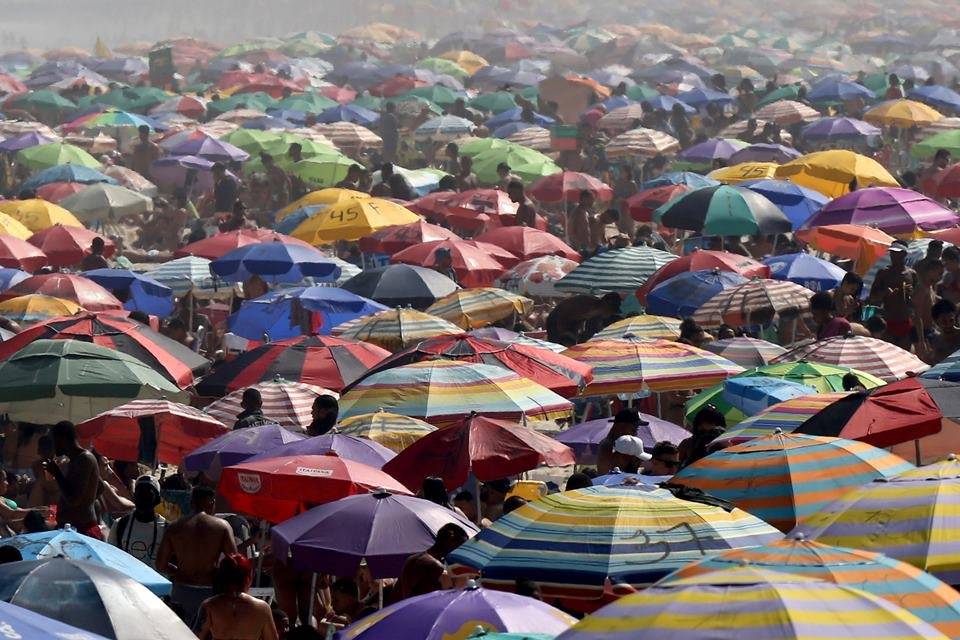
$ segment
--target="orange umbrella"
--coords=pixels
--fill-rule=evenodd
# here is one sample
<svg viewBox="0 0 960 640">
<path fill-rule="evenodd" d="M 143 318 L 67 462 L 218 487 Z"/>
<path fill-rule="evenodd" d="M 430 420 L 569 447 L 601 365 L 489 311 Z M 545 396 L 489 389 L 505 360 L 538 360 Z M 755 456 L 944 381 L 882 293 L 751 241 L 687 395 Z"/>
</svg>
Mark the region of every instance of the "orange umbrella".
<svg viewBox="0 0 960 640">
<path fill-rule="evenodd" d="M 878 229 L 858 225 L 841 224 L 822 226 L 796 232 L 798 238 L 818 250 L 843 258 L 855 260 L 855 271 L 862 275 L 886 252 L 896 239 L 888 234 Z"/>
</svg>

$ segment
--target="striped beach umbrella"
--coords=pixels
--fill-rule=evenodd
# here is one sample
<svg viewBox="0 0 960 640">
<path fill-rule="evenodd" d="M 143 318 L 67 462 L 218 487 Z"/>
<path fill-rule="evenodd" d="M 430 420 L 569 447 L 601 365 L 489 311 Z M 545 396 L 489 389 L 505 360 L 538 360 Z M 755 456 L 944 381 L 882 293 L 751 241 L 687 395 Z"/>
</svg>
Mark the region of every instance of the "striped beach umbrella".
<svg viewBox="0 0 960 640">
<path fill-rule="evenodd" d="M 618 340 L 599 340 L 582 343 L 567 349 L 563 354 L 594 367 L 594 379 L 580 395 L 591 396 L 648 391 L 662 392 L 703 388 L 715 384 L 742 371 L 741 367 L 719 356 L 693 346 L 666 340 L 644 340 L 629 336 Z"/>
<path fill-rule="evenodd" d="M 627 335 L 631 335 L 637 338 L 648 339 L 654 339 L 673 340 L 679 337 L 680 322 L 677 318 L 644 314 L 623 319 L 608 326 L 593 336 L 590 340 L 611 340 L 620 339 Z"/>
<path fill-rule="evenodd" d="M 558 290 L 571 293 L 589 293 L 593 294 L 611 292 L 634 293 L 653 273 L 678 257 L 673 254 L 648 247 L 642 246 L 609 250 L 585 261 L 555 285 Z"/>
<path fill-rule="evenodd" d="M 262 411 L 266 420 L 294 430 L 305 429 L 312 421 L 311 409 L 315 398 L 321 395 L 330 395 L 337 397 L 336 393 L 317 386 L 278 379 L 267 382 L 262 382 L 247 388 L 258 389 L 262 398 Z M 238 415 L 244 410 L 241 406 L 242 395 L 246 389 L 240 389 L 229 394 L 205 407 L 204 411 L 230 427 L 236 422 Z"/>
<path fill-rule="evenodd" d="M 332 329 L 331 333 L 340 337 L 365 341 L 391 351 L 396 351 L 411 346 L 424 339 L 441 335 L 456 335 L 462 333 L 462 329 L 456 325 L 441 318 L 422 312 L 407 308 L 397 308 L 362 317 L 342 324 Z"/>
<path fill-rule="evenodd" d="M 775 433 L 721 450 L 699 460 L 677 473 L 670 482 L 698 489 L 732 503 L 785 532 L 843 495 L 876 478 L 887 478 L 914 467 L 899 457 L 865 443 L 838 438 Z"/>
<path fill-rule="evenodd" d="M 680 151 L 680 143 L 670 135 L 653 129 L 637 128 L 621 134 L 613 138 L 606 146 L 606 156 L 611 159 L 633 156 L 653 157 L 659 154 L 670 155 Z"/>
<path fill-rule="evenodd" d="M 632 487 L 612 487 L 596 486 L 547 496 L 527 504 L 502 517 L 447 557 L 447 561 L 456 574 L 479 574 L 483 583 L 499 589 L 513 590 L 516 578 L 525 578 L 536 582 L 545 598 L 598 599 L 609 579 L 616 594 L 647 586 L 688 562 L 721 550 L 750 547 L 771 542 L 782 537 L 775 529 L 743 511 L 675 498 L 670 491 L 646 485 Z"/>
<path fill-rule="evenodd" d="M 769 364 L 778 356 L 787 351 L 779 345 L 758 339 L 745 336 L 709 342 L 704 348 L 741 366 L 748 368 L 763 366 Z"/>
<path fill-rule="evenodd" d="M 527 296 L 538 298 L 562 298 L 566 295 L 556 290 L 555 284 L 578 266 L 578 262 L 557 255 L 547 255 L 523 261 L 501 274 L 495 282 L 496 286 Z"/>
<path fill-rule="evenodd" d="M 372 412 L 382 408 L 393 413 L 419 418 L 438 426 L 454 423 L 471 411 L 482 412 L 485 416 L 522 421 L 527 418 L 540 420 L 569 419 L 572 412 L 572 403 L 540 385 L 511 371 L 498 366 L 450 361 L 424 361 L 382 371 L 367 378 L 350 389 L 340 400 L 340 415 L 345 418 Z"/>
<path fill-rule="evenodd" d="M 211 274 L 209 266 L 211 261 L 201 257 L 188 256 L 169 261 L 158 265 L 147 273 L 150 277 L 171 289 L 175 295 L 182 296 L 189 292 L 202 295 L 215 293 L 218 289 L 217 282 Z M 229 286 L 221 283 L 220 290 L 229 295 L 232 290 Z"/>
<path fill-rule="evenodd" d="M 768 436 L 778 430 L 782 433 L 791 433 L 814 415 L 834 402 L 848 395 L 848 391 L 811 394 L 785 400 L 739 422 L 734 429 L 727 431 L 718 439 L 735 442 L 742 442 L 756 438 Z"/>
<path fill-rule="evenodd" d="M 866 547 L 924 570 L 951 585 L 960 584 L 960 537 L 952 523 L 957 520 L 960 491 L 960 461 L 952 453 L 947 459 L 934 464 L 909 470 L 892 478 L 878 479 L 850 492 L 805 520 L 795 531 L 824 544 L 858 548 Z"/>
<path fill-rule="evenodd" d="M 672 581 L 623 598 L 588 616 L 559 636 L 556 640 L 595 640 L 599 638 L 669 638 L 673 640 L 715 640 L 719 638 L 737 638 L 741 640 L 821 640 L 827 638 L 863 638 L 915 640 L 930 639 L 944 640 L 948 637 L 906 609 L 891 603 L 887 600 L 858 589 L 815 579 L 751 566 L 745 566 Z"/>
<path fill-rule="evenodd" d="M 865 336 L 848 335 L 837 336 L 800 345 L 778 357 L 775 362 L 793 362 L 802 360 L 852 368 L 869 373 L 886 381 L 897 380 L 926 371 L 929 366 L 911 353 L 897 346 L 885 341 Z"/>
<path fill-rule="evenodd" d="M 484 327 L 507 318 L 521 318 L 530 312 L 533 306 L 533 300 L 505 290 L 492 287 L 461 289 L 445 296 L 426 309 L 427 313 L 448 321 L 466 330 Z"/>
<path fill-rule="evenodd" d="M 693 314 L 693 318 L 704 327 L 717 327 L 723 324 L 738 326 L 769 323 L 776 316 L 785 317 L 796 316 L 808 311 L 810 297 L 814 294 L 809 289 L 788 281 L 780 281 L 758 278 L 737 286 L 721 291 L 707 301 Z"/>
<path fill-rule="evenodd" d="M 911 612 L 949 637 L 960 637 L 960 594 L 946 584 L 908 564 L 874 552 L 825 545 L 808 539 L 800 533 L 759 547 L 727 551 L 689 564 L 662 580 L 660 585 L 667 585 L 677 580 L 729 570 L 748 563 L 752 567 L 803 576 L 861 590 L 889 601 L 898 606 L 908 603 Z"/>
<path fill-rule="evenodd" d="M 398 453 L 437 428 L 424 421 L 414 418 L 384 411 L 381 409 L 375 412 L 353 416 L 340 421 L 335 428 L 337 433 L 370 439 Z"/>
<path fill-rule="evenodd" d="M 34 324 L 58 317 L 72 315 L 83 310 L 80 306 L 71 300 L 39 294 L 27 294 L 8 299 L 0 302 L 0 315 L 23 326 Z"/>
<path fill-rule="evenodd" d="M 703 305 L 720 292 L 747 283 L 748 279 L 736 272 L 715 270 L 701 270 L 680 273 L 662 282 L 647 293 L 645 305 L 646 312 L 680 318 L 691 316 Z"/>
</svg>

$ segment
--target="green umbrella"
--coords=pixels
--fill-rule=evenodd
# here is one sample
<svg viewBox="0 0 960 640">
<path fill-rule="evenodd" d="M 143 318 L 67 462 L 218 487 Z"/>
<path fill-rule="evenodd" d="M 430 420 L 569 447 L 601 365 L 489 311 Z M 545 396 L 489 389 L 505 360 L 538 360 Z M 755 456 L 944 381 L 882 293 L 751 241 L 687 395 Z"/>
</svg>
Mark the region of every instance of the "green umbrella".
<svg viewBox="0 0 960 640">
<path fill-rule="evenodd" d="M 434 57 L 421 60 L 415 64 L 417 68 L 424 69 L 440 74 L 449 75 L 459 79 L 465 79 L 469 74 L 460 65 L 453 61 Z"/>
<path fill-rule="evenodd" d="M 535 85 L 525 87 L 519 90 L 518 94 L 522 97 L 532 102 L 536 102 L 539 97 L 539 87 Z"/>
<path fill-rule="evenodd" d="M 0 387 L 0 407 L 13 420 L 44 424 L 51 424 L 64 420 L 81 422 L 135 398 L 165 398 L 182 402 L 186 395 L 162 374 L 130 355 L 105 347 L 76 340 L 50 340 L 40 339 L 29 344 L 0 363 L 0 378 L 5 381 Z"/>
<path fill-rule="evenodd" d="M 32 109 L 41 110 L 67 110 L 76 109 L 77 105 L 71 101 L 50 90 L 41 90 L 37 91 L 32 91 L 26 94 L 14 98 L 6 104 L 10 108 L 28 110 Z"/>
<path fill-rule="evenodd" d="M 518 107 L 514 94 L 506 91 L 498 91 L 481 95 L 471 101 L 470 106 L 479 110 L 496 114 Z"/>
<path fill-rule="evenodd" d="M 660 95 L 655 89 L 645 84 L 638 84 L 627 87 L 626 96 L 632 100 L 641 101 L 649 100 Z"/>
<path fill-rule="evenodd" d="M 253 156 L 273 146 L 277 146 L 281 141 L 280 133 L 273 131 L 265 131 L 261 130 L 240 128 L 222 137 L 221 140 L 239 148 Z"/>
<path fill-rule="evenodd" d="M 54 142 L 27 148 L 18 152 L 17 159 L 19 163 L 34 171 L 45 169 L 59 165 L 70 164 L 94 169 L 98 169 L 102 166 L 95 158 L 83 149 L 67 143 Z"/>
<path fill-rule="evenodd" d="M 331 108 L 338 106 L 339 103 L 321 94 L 310 92 L 288 96 L 277 103 L 276 108 L 283 110 L 298 111 L 310 114 L 318 114 Z"/>
<path fill-rule="evenodd" d="M 401 99 L 408 96 L 412 96 L 422 98 L 442 107 L 452 105 L 459 99 L 464 98 L 463 94 L 454 91 L 442 85 L 431 85 L 433 86 L 418 87 L 398 97 Z"/>
<path fill-rule="evenodd" d="M 757 103 L 757 108 L 782 100 L 795 100 L 798 96 L 801 85 L 796 84 L 782 86 L 777 88 L 763 96 Z"/>
<path fill-rule="evenodd" d="M 918 158 L 930 158 L 940 149 L 946 149 L 955 157 L 960 155 L 960 130 L 946 130 L 933 135 L 912 146 L 911 151 L 912 156 Z"/>
<path fill-rule="evenodd" d="M 269 109 L 275 108 L 277 101 L 267 94 L 262 92 L 246 93 L 238 94 L 225 98 L 209 102 L 207 107 L 208 113 L 214 117 L 235 109 L 246 108 L 265 112 Z"/>
<path fill-rule="evenodd" d="M 501 149 L 493 149 L 479 154 L 474 157 L 473 169 L 479 181 L 486 184 L 496 184 L 500 179 L 497 170 L 497 164 L 504 163 L 509 165 L 512 172 L 528 184 L 540 178 L 560 172 L 561 168 L 549 157 L 537 151 L 516 144 L 508 143 L 508 147 Z"/>
<path fill-rule="evenodd" d="M 885 93 L 889 86 L 887 73 L 872 73 L 865 76 L 864 81 L 859 84 L 865 86 L 879 96 L 881 96 Z"/>
<path fill-rule="evenodd" d="M 459 150 L 461 154 L 473 157 L 485 152 L 493 150 L 505 150 L 511 147 L 512 143 L 502 139 L 496 138 L 472 138 L 459 144 Z"/>
<path fill-rule="evenodd" d="M 383 99 L 378 97 L 367 94 L 364 94 L 357 97 L 351 104 L 377 112 L 381 111 L 384 102 Z"/>
<path fill-rule="evenodd" d="M 232 45 L 221 50 L 216 57 L 220 58 L 235 57 L 248 53 L 256 51 L 265 51 L 276 50 L 283 46 L 284 42 L 278 38 L 268 37 L 262 37 L 239 43 Z"/>
<path fill-rule="evenodd" d="M 419 115 L 424 107 L 428 108 L 433 115 L 440 115 L 444 112 L 442 108 L 428 99 L 423 97 L 409 94 L 403 95 L 388 99 L 387 102 L 396 105 L 397 113 L 402 116 L 406 116 L 415 117 Z"/>
<path fill-rule="evenodd" d="M 345 178 L 349 167 L 358 163 L 343 155 L 331 155 L 327 156 L 319 156 L 304 159 L 290 165 L 289 172 L 304 181 L 321 188 L 332 187 Z"/>
</svg>

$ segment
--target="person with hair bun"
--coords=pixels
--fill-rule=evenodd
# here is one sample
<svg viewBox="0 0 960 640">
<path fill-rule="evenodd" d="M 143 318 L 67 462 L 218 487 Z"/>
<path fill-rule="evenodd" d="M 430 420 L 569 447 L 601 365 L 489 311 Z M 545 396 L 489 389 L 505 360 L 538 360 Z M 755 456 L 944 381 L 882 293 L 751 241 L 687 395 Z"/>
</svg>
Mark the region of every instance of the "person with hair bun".
<svg viewBox="0 0 960 640">
<path fill-rule="evenodd" d="M 270 605 L 246 593 L 252 581 L 252 565 L 248 559 L 237 553 L 231 553 L 221 559 L 214 576 L 214 590 L 218 593 L 202 603 L 201 612 L 202 626 L 197 636 L 202 640 L 279 640 Z"/>
</svg>

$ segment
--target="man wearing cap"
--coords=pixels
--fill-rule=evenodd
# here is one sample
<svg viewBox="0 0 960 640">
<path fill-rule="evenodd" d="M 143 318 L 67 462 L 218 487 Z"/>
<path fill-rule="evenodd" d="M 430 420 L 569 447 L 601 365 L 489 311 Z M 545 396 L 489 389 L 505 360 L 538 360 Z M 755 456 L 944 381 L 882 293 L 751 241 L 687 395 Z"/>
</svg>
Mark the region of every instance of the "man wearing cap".
<svg viewBox="0 0 960 640">
<path fill-rule="evenodd" d="M 896 242 L 889 249 L 891 264 L 878 272 L 870 291 L 869 300 L 870 304 L 882 307 L 884 318 L 887 324 L 885 339 L 905 349 L 910 349 L 913 324 L 911 299 L 918 284 L 916 272 L 906 266 L 907 251 L 904 244 Z"/>
<path fill-rule="evenodd" d="M 459 284 L 456 273 L 453 267 L 451 251 L 447 248 L 441 247 L 435 250 L 434 255 L 435 263 L 433 267 L 434 270 L 446 276 L 455 283 Z"/>
<path fill-rule="evenodd" d="M 617 458 L 614 445 L 621 436 L 637 436 L 637 427 L 648 425 L 648 422 L 642 419 L 637 409 L 627 408 L 619 411 L 613 419 L 612 424 L 607 436 L 600 441 L 597 463 L 597 472 L 601 475 L 609 474 L 617 464 Z M 626 447 L 626 440 L 623 445 Z"/>
<path fill-rule="evenodd" d="M 154 511 L 161 501 L 160 487 L 158 481 L 150 475 L 142 475 L 136 480 L 133 496 L 135 508 L 133 512 L 122 517 L 115 522 L 108 536 L 108 542 L 128 553 L 151 567 L 155 566 L 156 553 L 159 548 L 166 526 L 166 520 Z"/>
<path fill-rule="evenodd" d="M 613 447 L 613 453 L 611 458 L 613 465 L 613 469 L 618 469 L 623 473 L 635 474 L 640 473 L 642 463 L 647 463 L 652 459 L 651 455 L 645 452 L 642 439 L 634 435 L 622 435 L 615 440 Z"/>
</svg>

